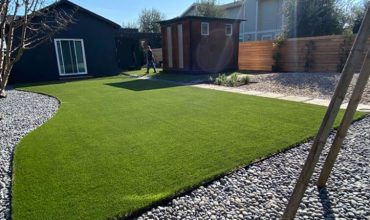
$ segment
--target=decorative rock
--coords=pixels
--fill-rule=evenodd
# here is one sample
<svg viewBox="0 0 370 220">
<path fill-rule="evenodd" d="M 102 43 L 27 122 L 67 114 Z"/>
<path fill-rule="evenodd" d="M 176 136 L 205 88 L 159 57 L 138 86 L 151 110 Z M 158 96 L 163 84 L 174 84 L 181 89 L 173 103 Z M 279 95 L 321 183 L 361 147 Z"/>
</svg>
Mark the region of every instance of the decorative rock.
<svg viewBox="0 0 370 220">
<path fill-rule="evenodd" d="M 15 146 L 21 139 L 23 137 L 33 130 L 44 123 L 54 115 L 59 107 L 59 102 L 54 98 L 47 96 L 33 93 L 23 92 L 14 90 L 10 90 L 7 92 L 8 96 L 4 99 L 0 99 L 0 115 L 2 116 L 2 120 L 0 120 L 0 194 L 0 220 L 10 219 L 10 209 L 11 175 L 12 177 L 11 168 L 11 161 Z"/>
<path fill-rule="evenodd" d="M 222 178 L 205 187 L 200 187 L 191 193 L 192 197 L 183 196 L 175 199 L 183 204 L 182 208 L 170 213 L 167 209 L 162 209 L 154 214 L 162 219 L 176 219 L 177 215 L 187 219 L 208 219 L 215 215 L 219 219 L 280 219 L 287 204 L 305 160 L 313 141 L 309 141 L 294 148 L 252 165 L 246 168 L 242 168 L 229 175 Z M 301 204 L 295 219 L 334 219 L 338 218 L 369 219 L 370 213 L 370 181 L 370 133 L 370 116 L 353 124 L 345 141 L 335 167 L 329 180 L 327 189 L 318 190 L 314 181 L 319 175 L 315 173 Z M 331 143 L 336 135 L 333 131 L 319 163 L 319 167 L 321 167 Z M 194 212 L 186 212 L 197 205 L 201 205 L 205 209 L 198 209 Z M 145 213 L 139 219 L 146 219 L 149 215 Z M 176 208 L 175 202 L 168 207 Z M 196 200 L 199 196 L 203 200 Z M 217 205 L 213 204 L 216 199 Z"/>
</svg>

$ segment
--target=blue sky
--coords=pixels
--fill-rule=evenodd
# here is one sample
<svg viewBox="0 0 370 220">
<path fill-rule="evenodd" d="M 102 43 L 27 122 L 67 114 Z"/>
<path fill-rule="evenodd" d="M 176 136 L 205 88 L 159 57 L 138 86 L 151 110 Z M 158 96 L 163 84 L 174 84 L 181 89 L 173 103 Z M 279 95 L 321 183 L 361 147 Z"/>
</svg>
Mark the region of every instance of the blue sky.
<svg viewBox="0 0 370 220">
<path fill-rule="evenodd" d="M 105 17 L 121 25 L 124 22 L 136 22 L 141 11 L 145 8 L 155 8 L 159 10 L 165 14 L 168 19 L 178 16 L 184 11 L 193 3 L 197 0 L 69 0 L 87 9 Z M 233 2 L 233 0 L 218 0 L 219 4 Z"/>
</svg>

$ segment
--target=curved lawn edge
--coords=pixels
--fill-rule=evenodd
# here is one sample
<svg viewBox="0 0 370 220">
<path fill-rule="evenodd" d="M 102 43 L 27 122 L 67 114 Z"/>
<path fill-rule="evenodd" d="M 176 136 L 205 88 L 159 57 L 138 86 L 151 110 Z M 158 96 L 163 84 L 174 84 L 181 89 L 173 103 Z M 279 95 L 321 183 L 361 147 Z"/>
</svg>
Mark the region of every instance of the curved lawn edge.
<svg viewBox="0 0 370 220">
<path fill-rule="evenodd" d="M 0 211 L 1 215 L 6 219 L 10 219 L 12 214 L 13 189 L 14 177 L 14 160 L 17 148 L 23 139 L 43 125 L 56 115 L 60 107 L 60 100 L 47 94 L 42 94 L 30 91 L 15 89 L 12 88 L 8 90 L 8 97 L 1 101 L 4 102 L 5 110 L 4 114 L 5 116 L 0 122 L 5 123 L 5 128 L 3 128 L 0 134 L 4 135 L 1 146 L 2 152 L 4 153 L 1 158 L 2 161 L 1 166 L 1 172 L 2 178 L 1 183 L 3 186 L 2 193 L 0 198 L 1 202 Z"/>
<path fill-rule="evenodd" d="M 247 167 L 255 163 L 271 157 L 282 152 L 284 152 L 311 138 L 312 140 L 313 134 L 307 133 L 307 138 L 306 138 L 286 147 L 283 147 L 277 150 L 267 154 L 267 156 L 257 157 L 260 159 L 253 159 L 251 161 L 234 166 L 232 169 L 228 168 L 223 170 L 221 169 L 215 173 L 218 173 L 214 175 L 211 174 L 207 177 L 203 178 L 203 180 L 187 186 L 186 185 L 173 193 L 170 192 L 170 196 L 163 196 L 166 198 L 161 199 L 151 202 L 146 206 L 141 206 L 144 208 L 138 208 L 133 211 L 126 212 L 125 214 L 121 213 L 122 214 L 117 213 L 116 218 L 123 218 L 121 219 L 131 218 L 141 213 L 146 210 L 150 209 L 152 207 L 156 206 L 179 196 L 190 192 L 196 188 L 200 186 L 209 184 L 218 179 L 238 169 L 243 167 Z M 57 97 L 51 96 L 53 95 L 45 94 L 49 96 L 57 99 L 61 105 L 63 99 L 57 96 Z M 112 216 L 106 216 L 109 218 L 114 218 L 114 212 Z M 70 100 L 63 100 L 68 102 Z M 41 94 L 43 93 L 38 93 Z"/>
<path fill-rule="evenodd" d="M 38 129 L 43 126 L 53 118 L 54 118 L 59 111 L 62 104 L 61 100 L 57 97 L 53 96 L 52 95 L 40 92 L 36 92 L 24 89 L 21 89 L 15 88 L 16 91 L 24 92 L 29 93 L 36 94 L 48 97 L 53 99 L 57 101 L 58 102 L 58 106 L 56 110 L 53 115 L 41 124 L 31 130 L 22 137 L 14 147 L 11 157 L 11 176 L 10 195 L 10 215 L 12 215 L 12 197 L 13 193 L 14 175 L 14 157 L 16 153 L 17 149 L 17 146 L 20 145 L 23 139 L 24 138 L 34 132 Z"/>
<path fill-rule="evenodd" d="M 188 195 L 193 191 L 202 186 L 206 187 L 219 180 L 243 168 L 247 169 L 247 168 L 256 164 L 262 162 L 278 155 L 283 154 L 307 142 L 315 140 L 315 135 L 313 135 L 283 149 L 281 149 L 276 152 L 260 158 L 248 163 L 236 167 L 228 171 L 223 172 L 208 179 L 203 181 L 200 183 L 181 190 L 174 194 L 168 197 L 158 201 L 154 202 L 146 207 L 141 208 L 134 212 L 132 212 L 124 216 L 120 216 L 118 215 L 112 219 L 118 219 L 122 220 L 135 219 L 139 217 L 143 214 L 159 206 L 165 206 L 173 200 L 183 196 Z M 370 113 L 365 113 L 354 119 L 351 124 L 353 124 L 366 118 L 366 117 L 370 117 Z M 330 133 L 336 132 L 340 125 L 336 125 L 331 131 Z"/>
</svg>

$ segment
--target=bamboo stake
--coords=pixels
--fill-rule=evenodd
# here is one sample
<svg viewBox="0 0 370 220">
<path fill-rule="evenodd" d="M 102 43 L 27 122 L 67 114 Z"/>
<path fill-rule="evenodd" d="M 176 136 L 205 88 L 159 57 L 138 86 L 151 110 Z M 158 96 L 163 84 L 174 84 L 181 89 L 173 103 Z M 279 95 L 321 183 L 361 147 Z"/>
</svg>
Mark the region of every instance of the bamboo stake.
<svg viewBox="0 0 370 220">
<path fill-rule="evenodd" d="M 323 167 L 317 184 L 320 187 L 324 187 L 326 184 L 333 168 L 341 147 L 346 136 L 349 128 L 351 124 L 356 111 L 359 104 L 370 75 L 370 47 L 366 56 L 365 61 L 362 67 L 360 74 L 353 92 L 345 114 L 330 150 Z"/>
<path fill-rule="evenodd" d="M 294 219 L 300 203 L 307 188 L 310 179 L 324 147 L 342 103 L 344 99 L 354 74 L 356 68 L 360 63 L 363 57 L 364 49 L 368 38 L 370 34 L 370 12 L 368 8 L 358 34 L 355 41 L 342 73 L 341 77 L 322 123 L 301 173 L 289 202 L 284 212 L 283 219 Z"/>
</svg>

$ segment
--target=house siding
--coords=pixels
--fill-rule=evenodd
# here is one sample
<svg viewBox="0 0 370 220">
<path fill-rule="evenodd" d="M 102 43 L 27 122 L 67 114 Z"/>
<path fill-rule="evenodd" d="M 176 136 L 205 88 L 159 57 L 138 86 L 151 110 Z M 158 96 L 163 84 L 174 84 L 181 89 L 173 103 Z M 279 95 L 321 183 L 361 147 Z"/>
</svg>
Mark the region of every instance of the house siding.
<svg viewBox="0 0 370 220">
<path fill-rule="evenodd" d="M 246 21 L 241 24 L 241 37 L 240 35 L 242 41 L 249 41 L 262 40 L 263 36 L 267 35 L 271 35 L 273 39 L 281 33 L 282 27 L 283 16 L 282 12 L 283 2 L 282 0 L 245 0 L 244 11 L 245 9 L 245 16 Z"/>
<path fill-rule="evenodd" d="M 16 63 L 13 69 L 10 82 L 15 83 L 33 82 L 57 80 L 60 79 L 56 54 L 54 43 L 54 39 L 62 38 L 79 39 L 83 39 L 87 66 L 88 75 L 96 77 L 110 75 L 118 73 L 119 69 L 116 54 L 116 46 L 115 37 L 118 29 L 104 21 L 90 15 L 83 11 L 79 10 L 74 14 L 74 22 L 71 24 L 64 30 L 53 36 L 53 41 L 48 41 L 33 49 L 25 51 L 25 52 L 20 61 Z M 71 6 L 62 4 L 57 8 L 61 10 L 68 10 Z"/>
<path fill-rule="evenodd" d="M 274 30 L 281 29 L 282 17 L 278 15 L 281 15 L 281 7 L 282 9 L 281 1 L 277 0 L 260 0 L 259 7 L 259 17 L 258 15 L 259 22 L 258 29 L 259 31 L 270 30 Z"/>
<path fill-rule="evenodd" d="M 242 19 L 244 18 L 244 14 L 240 7 L 232 7 L 234 8 L 227 9 L 224 14 L 225 18 L 236 19 Z"/>
</svg>

